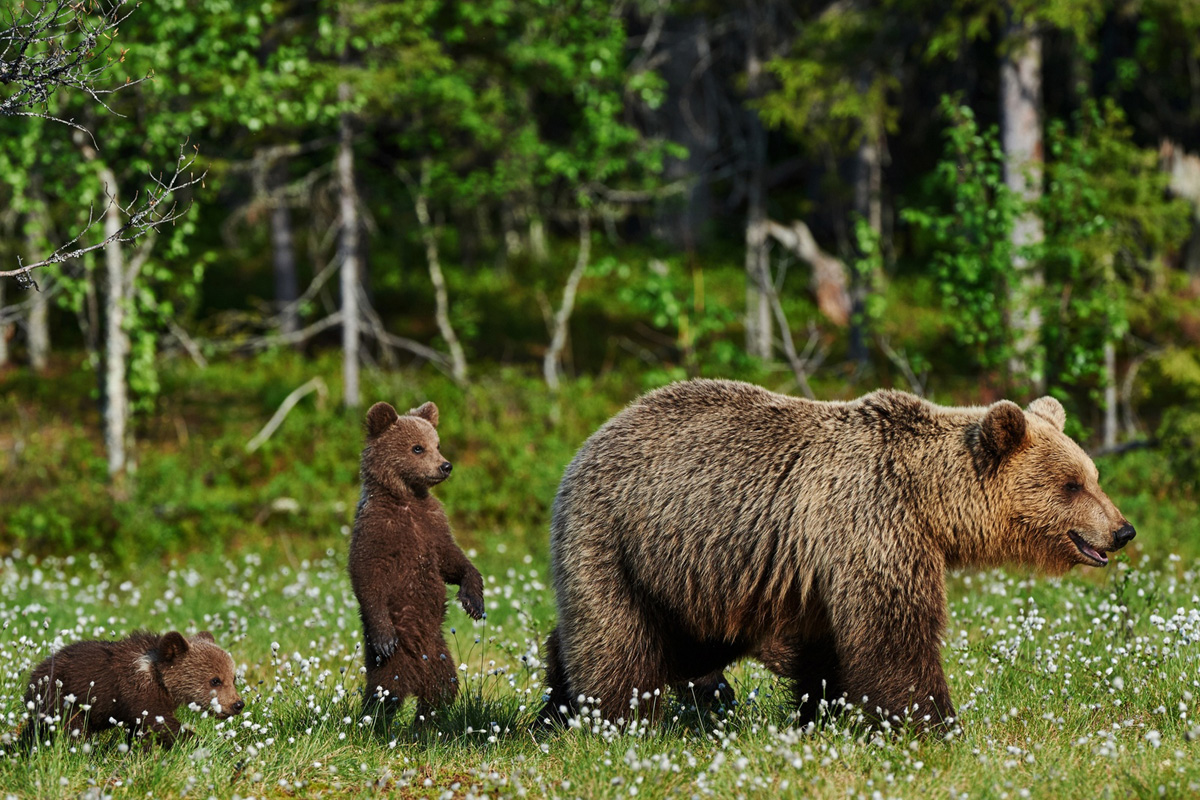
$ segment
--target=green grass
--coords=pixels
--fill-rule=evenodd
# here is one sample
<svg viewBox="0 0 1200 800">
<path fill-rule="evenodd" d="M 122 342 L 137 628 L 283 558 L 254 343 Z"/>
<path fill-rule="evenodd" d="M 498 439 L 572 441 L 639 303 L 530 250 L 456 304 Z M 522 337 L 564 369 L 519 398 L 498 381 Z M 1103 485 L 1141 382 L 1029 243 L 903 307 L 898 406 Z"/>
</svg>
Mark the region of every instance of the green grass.
<svg viewBox="0 0 1200 800">
<path fill-rule="evenodd" d="M 84 744 L 61 737 L 43 751 L 27 756 L 0 744 L 0 793 L 22 797 L 68 796 L 375 797 L 383 786 L 404 796 L 632 797 L 755 795 L 767 790 L 797 797 L 949 795 L 951 790 L 974 797 L 1112 797 L 1192 794 L 1200 783 L 1197 700 L 1200 695 L 1200 565 L 1136 569 L 1123 560 L 1108 570 L 1062 580 L 994 573 L 954 577 L 945 660 L 963 726 L 949 741 L 880 734 L 855 723 L 853 713 L 810 731 L 791 728 L 782 686 L 751 661 L 733 671 L 741 705 L 706 718 L 675 705 L 666 725 L 619 732 L 587 720 L 579 731 L 531 733 L 541 694 L 536 649 L 554 613 L 544 570 L 535 565 L 487 576 L 488 621 L 474 624 L 451 603 L 447 626 L 454 656 L 464 667 L 461 699 L 425 730 L 411 725 L 412 705 L 385 730 L 359 720 L 362 676 L 357 615 L 341 548 L 310 559 L 251 553 L 225 559 L 190 557 L 154 571 L 110 571 L 97 560 L 9 557 L 0 566 L 0 727 L 12 734 L 21 722 L 23 681 L 33 664 L 66 640 L 117 635 L 137 627 L 211 631 L 234 655 L 247 710 L 224 723 L 181 711 L 198 735 L 169 752 L 125 750 L 116 732 Z"/>
<path fill-rule="evenodd" d="M 1200 519 L 1198 499 L 1174 481 L 1162 453 L 1144 450 L 1100 461 L 1103 485 L 1140 531 L 1134 545 L 1109 568 L 1054 579 L 1007 572 L 955 575 L 950 580 L 951 618 L 943 654 L 963 728 L 947 741 L 878 734 L 843 716 L 813 730 L 793 729 L 781 684 L 750 660 L 731 671 L 742 703 L 712 717 L 674 706 L 662 727 L 619 732 L 585 720 L 580 731 L 531 733 L 542 692 L 537 648 L 555 619 L 546 548 L 549 507 L 563 468 L 585 436 L 647 386 L 642 376 L 615 372 L 568 382 L 557 404 L 533 373 L 493 367 L 464 389 L 428 369 L 368 374 L 363 395 L 407 408 L 431 398 L 441 407 L 443 451 L 456 464 L 454 478 L 439 488 L 460 541 L 487 578 L 488 621 L 474 624 L 451 602 L 446 628 L 464 680 L 460 700 L 427 729 L 414 731 L 411 706 L 385 731 L 358 719 L 363 684 L 358 615 L 345 572 L 347 538 L 356 500 L 362 414 L 341 411 L 336 361 L 279 354 L 202 369 L 168 364 L 159 410 L 139 428 L 138 471 L 119 492 L 106 483 L 90 374 L 64 366 L 48 379 L 10 371 L 0 388 L 0 600 L 0 797 L 374 797 L 389 792 L 401 797 L 860 796 L 1080 797 L 1187 796 L 1200 785 Z M 246 712 L 224 723 L 181 711 L 198 735 L 170 752 L 126 750 L 116 734 L 83 743 L 62 739 L 30 757 L 1 742 L 21 725 L 23 683 L 32 666 L 68 640 L 121 636 L 138 627 L 212 631 L 238 663 Z M 249 455 L 244 447 L 290 391 L 316 375 L 331 389 L 324 403 L 307 397 L 263 448 Z M 845 397 L 858 391 L 844 384 L 828 390 Z M 740 375 L 769 383 L 784 376 Z"/>
</svg>

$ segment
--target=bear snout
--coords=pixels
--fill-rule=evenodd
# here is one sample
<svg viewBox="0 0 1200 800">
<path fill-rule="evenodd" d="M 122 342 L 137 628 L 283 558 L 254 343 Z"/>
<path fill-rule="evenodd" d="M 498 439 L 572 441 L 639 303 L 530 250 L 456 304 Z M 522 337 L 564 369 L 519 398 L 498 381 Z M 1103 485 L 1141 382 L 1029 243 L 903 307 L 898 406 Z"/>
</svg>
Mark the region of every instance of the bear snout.
<svg viewBox="0 0 1200 800">
<path fill-rule="evenodd" d="M 1115 531 L 1113 535 L 1116 548 L 1122 548 L 1137 536 L 1134 528 L 1127 520 L 1122 526 Z"/>
<path fill-rule="evenodd" d="M 445 461 L 440 465 L 439 470 L 440 474 L 444 477 L 448 477 L 453 469 L 451 462 Z"/>
<path fill-rule="evenodd" d="M 235 714 L 241 713 L 245 706 L 245 704 L 243 700 L 239 698 L 231 707 L 231 711 Z"/>
</svg>

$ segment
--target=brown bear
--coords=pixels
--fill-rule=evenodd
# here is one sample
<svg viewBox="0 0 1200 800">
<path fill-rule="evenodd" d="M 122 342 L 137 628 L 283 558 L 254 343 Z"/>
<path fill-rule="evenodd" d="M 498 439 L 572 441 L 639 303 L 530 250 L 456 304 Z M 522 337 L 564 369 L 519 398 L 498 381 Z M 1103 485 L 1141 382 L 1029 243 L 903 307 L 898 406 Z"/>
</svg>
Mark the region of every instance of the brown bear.
<svg viewBox="0 0 1200 800">
<path fill-rule="evenodd" d="M 126 730 L 129 741 L 148 735 L 169 748 L 180 735 L 181 725 L 173 713 L 181 705 L 194 704 L 222 719 L 240 713 L 245 706 L 235 687 L 235 668 L 231 656 L 216 644 L 211 633 L 203 631 L 187 639 L 175 630 L 162 635 L 141 630 L 124 639 L 115 641 L 83 641 L 68 645 L 36 666 L 30 676 L 24 702 L 31 716 L 22 737 L 29 747 L 63 730 L 71 736 L 86 736 L 118 726 Z"/>
<path fill-rule="evenodd" d="M 955 716 L 939 653 L 947 615 L 944 575 L 947 568 L 1027 564 L 1058 574 L 1077 564 L 1099 566 L 1134 537 L 1134 529 L 1099 487 L 1097 469 L 1081 448 L 1063 433 L 1065 414 L 1058 401 L 1045 396 L 1023 409 L 1005 400 L 987 407 L 945 408 L 900 391 L 878 391 L 851 402 L 818 402 L 777 394 L 746 383 L 695 379 L 650 392 L 618 414 L 587 440 L 566 470 L 555 499 L 551 529 L 552 572 L 559 612 L 558 626 L 546 643 L 548 701 L 540 719 L 561 720 L 584 696 L 612 721 L 659 712 L 659 689 L 695 682 L 701 691 L 716 692 L 723 668 L 742 656 L 755 655 L 792 685 L 801 718 L 811 719 L 819 699 L 844 697 L 879 718 L 906 717 L 920 727 L 940 724 Z"/>
<path fill-rule="evenodd" d="M 383 712 L 384 717 L 395 712 L 409 694 L 418 697 L 417 718 L 420 722 L 436 707 L 454 701 L 458 688 L 456 673 L 442 629 L 445 614 L 446 582 L 460 586 L 458 597 L 464 610 L 475 620 L 484 617 L 483 578 L 454 541 L 444 509 L 429 489 L 449 477 L 452 467 L 439 453 L 438 408 L 430 401 L 402 416 L 389 404 L 380 402 L 371 407 L 366 418 L 366 442 L 361 461 L 362 491 L 350 545 L 349 574 L 360 609 L 365 641 L 364 654 L 367 682 L 363 714 Z"/>
</svg>

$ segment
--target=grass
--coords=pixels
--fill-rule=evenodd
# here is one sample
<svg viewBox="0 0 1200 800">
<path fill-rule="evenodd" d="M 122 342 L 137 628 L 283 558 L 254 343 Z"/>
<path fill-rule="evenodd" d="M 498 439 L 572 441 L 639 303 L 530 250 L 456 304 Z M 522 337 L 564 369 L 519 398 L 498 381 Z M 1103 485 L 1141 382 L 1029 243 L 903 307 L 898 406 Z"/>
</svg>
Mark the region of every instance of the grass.
<svg viewBox="0 0 1200 800">
<path fill-rule="evenodd" d="M 1003 571 L 952 576 L 944 660 L 963 726 L 947 741 L 878 734 L 844 715 L 808 731 L 791 725 L 783 686 L 753 661 L 732 669 L 740 704 L 706 717 L 677 704 L 663 726 L 616 732 L 588 717 L 564 733 L 531 732 L 542 691 L 537 649 L 555 618 L 546 540 L 549 505 L 563 467 L 588 433 L 645 387 L 640 377 L 614 373 L 568 383 L 558 408 L 535 377 L 514 369 L 493 369 L 464 389 L 430 372 L 368 374 L 363 395 L 407 408 L 432 397 L 441 406 L 443 450 L 456 464 L 454 478 L 439 488 L 462 544 L 486 576 L 487 622 L 474 623 L 451 601 L 446 628 L 464 682 L 460 699 L 426 730 L 412 728 L 412 705 L 384 731 L 358 719 L 363 683 L 357 610 L 344 567 L 356 493 L 362 416 L 339 410 L 335 361 L 280 354 L 200 369 L 169 365 L 159 410 L 139 429 L 139 470 L 121 493 L 108 490 L 89 390 L 91 376 L 63 365 L 50 381 L 9 373 L 0 394 L 0 614 L 0 797 L 591 797 L 746 796 L 845 797 L 1073 797 L 1186 796 L 1200 791 L 1200 508 L 1194 495 L 1176 486 L 1160 453 L 1144 450 L 1101 461 L 1104 487 L 1140 530 L 1135 545 L 1106 570 L 1076 571 L 1062 580 Z M 121 636 L 138 627 L 211 631 L 236 661 L 247 711 L 224 723 L 182 710 L 197 736 L 171 751 L 126 750 L 116 734 L 83 743 L 62 738 L 34 755 L 17 754 L 5 740 L 21 726 L 23 683 L 33 665 L 67 641 Z M 333 389 L 324 404 L 306 398 L 265 446 L 251 455 L 244 447 L 289 392 L 315 374 Z"/>
<path fill-rule="evenodd" d="M 121 572 L 92 559 L 39 559 L 16 554 L 0 563 L 0 727 L 12 734 L 21 722 L 23 681 L 34 663 L 67 640 L 120 635 L 134 627 L 212 631 L 235 658 L 247 711 L 225 722 L 181 711 L 198 735 L 170 752 L 127 750 L 116 733 L 81 744 L 61 737 L 43 751 L 27 756 L 0 744 L 0 792 L 7 796 L 217 797 L 375 796 L 387 790 L 403 797 L 525 796 L 566 797 L 746 796 L 769 791 L 794 796 L 1126 797 L 1162 793 L 1177 797 L 1199 790 L 1200 566 L 1169 561 L 1161 568 L 1141 569 L 1123 560 L 1107 571 L 1059 580 L 997 572 L 953 577 L 945 661 L 963 725 L 947 742 L 874 732 L 844 715 L 811 730 L 791 728 L 782 686 L 751 661 L 733 671 L 741 703 L 732 710 L 703 718 L 677 704 L 665 725 L 618 732 L 587 717 L 577 729 L 553 733 L 531 732 L 542 696 L 536 649 L 554 613 L 544 570 L 532 565 L 488 576 L 488 621 L 475 624 L 451 604 L 447 632 L 464 681 L 460 699 L 427 729 L 413 729 L 412 706 L 383 731 L 360 720 L 362 676 L 358 621 L 341 548 L 326 553 L 292 562 L 280 553 L 244 553 L 225 559 L 188 558 L 154 571 Z"/>
</svg>

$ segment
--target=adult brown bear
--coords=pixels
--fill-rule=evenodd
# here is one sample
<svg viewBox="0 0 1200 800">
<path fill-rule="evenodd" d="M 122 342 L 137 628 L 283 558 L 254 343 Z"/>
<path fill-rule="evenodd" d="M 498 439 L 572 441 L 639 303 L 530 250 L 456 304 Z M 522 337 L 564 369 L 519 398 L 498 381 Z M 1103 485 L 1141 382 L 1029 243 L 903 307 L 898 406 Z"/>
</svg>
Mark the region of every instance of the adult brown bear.
<svg viewBox="0 0 1200 800">
<path fill-rule="evenodd" d="M 658 690 L 710 678 L 742 655 L 758 654 L 771 670 L 791 681 L 802 714 L 811 717 L 818 699 L 844 696 L 882 718 L 910 713 L 919 724 L 938 724 L 955 715 L 939 655 L 946 616 L 945 569 L 1021 563 L 1059 574 L 1076 564 L 1099 566 L 1134 536 L 1134 529 L 1100 489 L 1095 464 L 1064 432 L 1064 408 L 1048 396 L 1023 409 L 1008 401 L 972 408 L 943 408 L 906 393 L 882 390 L 851 402 L 817 402 L 780 395 L 746 383 L 695 379 L 650 392 L 610 420 L 583 445 L 564 475 L 555 501 L 551 535 L 552 569 L 560 619 L 546 646 L 548 701 L 541 718 L 555 720 L 572 713 L 579 697 L 591 698 L 610 721 L 657 712 Z"/>
</svg>

